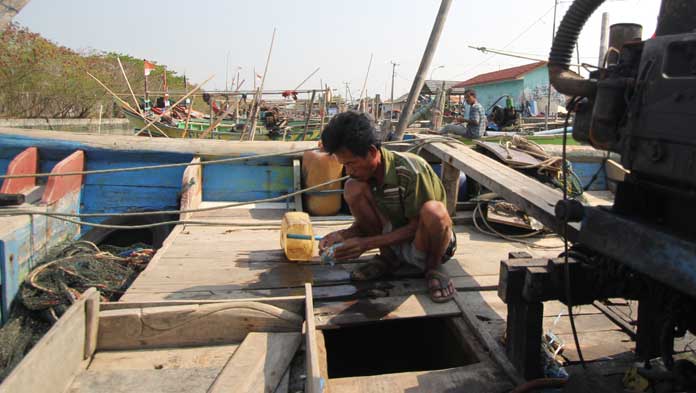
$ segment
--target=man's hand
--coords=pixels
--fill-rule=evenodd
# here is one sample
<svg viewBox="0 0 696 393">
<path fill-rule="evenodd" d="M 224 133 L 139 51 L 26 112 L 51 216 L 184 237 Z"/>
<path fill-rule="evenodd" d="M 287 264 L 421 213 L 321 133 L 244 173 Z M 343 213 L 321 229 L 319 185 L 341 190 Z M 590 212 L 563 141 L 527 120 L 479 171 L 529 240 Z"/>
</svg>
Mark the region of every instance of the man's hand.
<svg viewBox="0 0 696 393">
<path fill-rule="evenodd" d="M 365 238 L 355 237 L 357 238 L 351 238 L 343 241 L 342 245 L 336 248 L 334 256 L 338 260 L 344 260 L 355 259 L 361 256 L 367 249 L 367 242 Z"/>
<path fill-rule="evenodd" d="M 345 241 L 339 230 L 334 232 L 330 233 L 322 238 L 319 244 L 319 249 L 321 253 L 326 249 L 333 245 L 333 244 Z"/>
</svg>

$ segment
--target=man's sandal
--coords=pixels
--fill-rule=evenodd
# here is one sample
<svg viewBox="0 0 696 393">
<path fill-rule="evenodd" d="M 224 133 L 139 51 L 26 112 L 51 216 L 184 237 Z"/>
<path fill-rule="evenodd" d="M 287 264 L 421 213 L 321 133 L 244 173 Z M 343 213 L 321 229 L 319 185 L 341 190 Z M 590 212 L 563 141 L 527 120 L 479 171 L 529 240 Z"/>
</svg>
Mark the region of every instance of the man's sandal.
<svg viewBox="0 0 696 393">
<path fill-rule="evenodd" d="M 448 295 L 444 295 L 444 291 L 448 288 L 451 281 L 450 277 L 446 274 L 435 270 L 429 270 L 425 276 L 427 284 L 430 297 L 433 302 L 440 303 L 448 302 L 455 296 L 456 290 Z M 438 285 L 432 285 L 433 280 L 437 280 Z M 436 291 L 440 291 L 441 296 L 435 296 Z"/>
<path fill-rule="evenodd" d="M 370 260 L 356 269 L 351 272 L 351 280 L 356 281 L 364 281 L 373 280 L 379 278 L 392 270 L 388 262 L 383 259 L 380 255 L 376 255 Z"/>
</svg>

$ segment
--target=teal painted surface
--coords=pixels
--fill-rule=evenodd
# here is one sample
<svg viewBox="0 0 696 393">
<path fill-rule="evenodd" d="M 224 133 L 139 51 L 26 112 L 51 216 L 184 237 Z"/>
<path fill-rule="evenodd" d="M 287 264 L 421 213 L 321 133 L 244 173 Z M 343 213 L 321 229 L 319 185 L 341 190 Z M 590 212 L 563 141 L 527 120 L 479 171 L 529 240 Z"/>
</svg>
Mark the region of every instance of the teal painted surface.
<svg viewBox="0 0 696 393">
<path fill-rule="evenodd" d="M 203 170 L 203 201 L 244 201 L 274 197 L 291 192 L 293 188 L 293 168 L 288 165 L 255 165 L 233 164 L 222 164 L 224 165 L 205 166 Z"/>
<path fill-rule="evenodd" d="M 519 80 L 505 81 L 471 86 L 477 93 L 478 100 L 488 112 L 489 107 L 500 97 L 506 95 L 512 96 L 515 102 L 516 108 L 521 109 L 526 101 L 531 100 L 535 100 L 540 106 L 539 111 L 545 111 L 545 105 L 547 98 L 549 83 L 548 70 L 545 65 L 532 71 L 524 75 Z M 565 97 L 557 92 L 552 87 L 552 104 L 565 105 Z M 468 105 L 465 109 L 465 116 L 468 116 Z M 502 101 L 497 105 L 504 106 Z"/>
<path fill-rule="evenodd" d="M 515 80 L 513 81 L 507 81 L 503 82 L 472 86 L 472 88 L 476 91 L 478 100 L 483 106 L 486 111 L 488 111 L 489 107 L 499 98 L 504 95 L 511 95 L 515 100 L 516 106 L 518 103 L 517 97 L 519 97 L 523 90 L 523 80 Z M 503 101 L 498 104 L 503 106 L 505 101 Z M 467 109 L 466 116 L 468 116 L 468 107 Z"/>
</svg>

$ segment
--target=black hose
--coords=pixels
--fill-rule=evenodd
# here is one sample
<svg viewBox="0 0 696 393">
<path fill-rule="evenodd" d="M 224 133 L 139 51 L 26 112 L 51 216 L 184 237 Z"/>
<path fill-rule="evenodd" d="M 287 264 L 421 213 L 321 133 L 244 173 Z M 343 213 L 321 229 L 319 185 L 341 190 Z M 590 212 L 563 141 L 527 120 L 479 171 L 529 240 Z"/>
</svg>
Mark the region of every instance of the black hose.
<svg viewBox="0 0 696 393">
<path fill-rule="evenodd" d="M 554 39 L 549 58 L 550 65 L 556 65 L 560 66 L 564 69 L 568 69 L 574 52 L 578 37 L 584 25 L 592 14 L 605 0 L 575 0 L 571 5 L 560 24 Z"/>
<path fill-rule="evenodd" d="M 570 63 L 578 37 L 584 25 L 595 10 L 602 4 L 605 0 L 575 0 L 568 10 L 560 24 L 554 39 L 549 58 L 549 74 L 550 82 L 557 91 L 568 96 L 591 97 L 595 95 L 596 89 L 596 81 L 586 80 L 579 75 L 569 70 Z"/>
</svg>

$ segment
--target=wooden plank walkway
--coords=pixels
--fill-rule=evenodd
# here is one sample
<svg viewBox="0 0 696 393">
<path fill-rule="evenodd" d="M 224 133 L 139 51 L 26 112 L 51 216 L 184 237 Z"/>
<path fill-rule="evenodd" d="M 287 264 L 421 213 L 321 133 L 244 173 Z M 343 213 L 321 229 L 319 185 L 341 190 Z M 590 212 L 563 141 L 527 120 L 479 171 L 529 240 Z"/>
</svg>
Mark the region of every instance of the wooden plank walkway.
<svg viewBox="0 0 696 393">
<path fill-rule="evenodd" d="M 423 145 L 425 150 L 460 170 L 487 189 L 494 192 L 523 210 L 557 233 L 561 232 L 562 224 L 555 216 L 554 208 L 557 202 L 563 198 L 560 191 L 547 186 L 536 180 L 526 176 L 515 170 L 470 148 L 458 145 L 439 142 Z M 574 224 L 568 226 L 568 239 L 574 242 L 577 237 L 579 226 Z"/>
<path fill-rule="evenodd" d="M 392 318 L 453 315 L 456 310 L 429 302 L 425 296 L 427 291 L 423 278 L 399 276 L 367 283 L 350 282 L 350 271 L 371 256 L 364 256 L 358 261 L 330 266 L 320 264 L 317 256 L 309 263 L 288 262 L 280 249 L 278 225 L 285 210 L 283 203 L 221 210 L 193 214 L 193 219 L 235 223 L 229 225 L 210 227 L 178 225 L 144 272 L 140 275 L 122 298 L 123 302 L 151 302 L 167 300 L 240 299 L 295 296 L 299 305 L 306 281 L 313 284 L 316 320 L 319 327 L 329 327 L 338 323 L 355 323 Z M 554 250 L 539 250 L 482 235 L 470 226 L 456 226 L 459 248 L 453 260 L 445 265 L 455 284 L 475 313 L 496 339 L 502 340 L 505 328 L 506 306 L 496 294 L 500 261 L 507 258 L 508 252 L 525 250 L 536 257 L 552 257 L 559 253 Z M 581 339 L 588 359 L 597 359 L 627 351 L 634 346 L 627 336 L 593 306 L 582 306 L 576 310 Z M 566 341 L 568 360 L 576 359 L 564 306 L 557 302 L 546 302 L 544 327 Z M 348 225 L 346 221 L 325 221 L 313 223 L 315 233 L 321 235 Z M 559 240 L 551 238 L 539 241 L 547 245 L 561 245 Z M 205 202 L 200 207 L 211 206 L 215 203 Z"/>
</svg>

